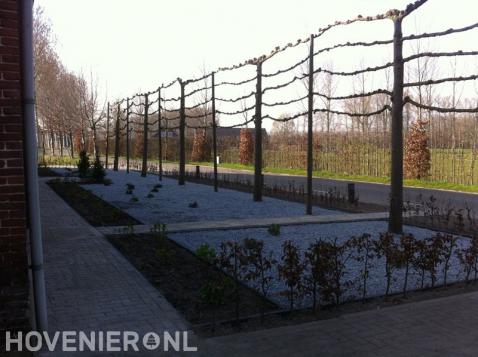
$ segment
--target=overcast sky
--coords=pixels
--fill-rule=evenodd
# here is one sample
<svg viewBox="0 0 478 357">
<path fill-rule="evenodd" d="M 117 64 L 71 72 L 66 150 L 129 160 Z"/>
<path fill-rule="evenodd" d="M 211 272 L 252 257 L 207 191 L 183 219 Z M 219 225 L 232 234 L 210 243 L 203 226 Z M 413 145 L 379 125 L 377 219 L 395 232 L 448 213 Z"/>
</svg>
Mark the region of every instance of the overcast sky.
<svg viewBox="0 0 478 357">
<path fill-rule="evenodd" d="M 243 0 L 239 1 L 217 0 L 177 0 L 171 1 L 149 0 L 38 0 L 34 3 L 43 7 L 53 26 L 57 39 L 57 50 L 64 64 L 72 71 L 88 73 L 91 69 L 98 77 L 104 90 L 107 85 L 109 98 L 123 97 L 135 92 L 153 89 L 178 77 L 187 78 L 200 76 L 203 69 L 211 70 L 238 62 L 267 53 L 277 45 L 289 43 L 317 32 L 318 28 L 337 20 L 352 18 L 358 15 L 373 15 L 386 12 L 390 8 L 404 9 L 409 0 L 337 0 L 329 1 L 307 0 Z M 478 21 L 478 0 L 431 0 L 405 21 L 404 34 L 442 30 L 452 27 L 462 27 Z M 334 30 L 315 43 L 317 48 L 327 44 L 358 40 L 389 39 L 392 35 L 392 26 L 390 20 L 378 23 L 353 25 L 347 29 Z M 381 54 L 367 57 L 370 51 L 362 49 L 352 55 L 343 55 L 332 59 L 335 69 L 352 70 L 362 61 L 367 66 L 381 63 L 392 54 L 389 47 Z M 444 42 L 452 49 L 476 49 L 478 31 L 474 30 L 470 34 L 427 46 L 444 50 Z M 303 54 L 307 54 L 307 48 L 302 48 Z"/>
</svg>

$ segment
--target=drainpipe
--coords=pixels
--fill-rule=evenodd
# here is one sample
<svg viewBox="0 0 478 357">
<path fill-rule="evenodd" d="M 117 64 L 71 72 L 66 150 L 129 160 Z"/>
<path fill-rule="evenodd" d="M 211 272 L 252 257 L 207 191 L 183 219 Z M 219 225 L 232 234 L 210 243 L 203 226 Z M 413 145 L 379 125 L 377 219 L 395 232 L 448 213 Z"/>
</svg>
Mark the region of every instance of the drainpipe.
<svg viewBox="0 0 478 357">
<path fill-rule="evenodd" d="M 22 0 L 21 4 L 22 18 L 22 49 L 21 53 L 22 67 L 22 86 L 24 133 L 24 158 L 28 224 L 31 250 L 31 265 L 33 281 L 35 315 L 36 325 L 36 330 L 41 331 L 46 331 L 48 327 L 46 301 L 45 285 L 43 263 L 43 251 L 41 230 L 37 162 L 37 137 L 36 132 L 35 109 L 33 58 L 33 0 Z"/>
</svg>

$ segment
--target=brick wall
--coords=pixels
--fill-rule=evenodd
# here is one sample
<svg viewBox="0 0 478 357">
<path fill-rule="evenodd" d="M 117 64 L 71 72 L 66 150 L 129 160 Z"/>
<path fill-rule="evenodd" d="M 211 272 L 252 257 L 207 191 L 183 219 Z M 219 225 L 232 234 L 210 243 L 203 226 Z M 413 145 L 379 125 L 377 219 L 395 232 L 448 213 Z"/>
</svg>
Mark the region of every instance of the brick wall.
<svg viewBox="0 0 478 357">
<path fill-rule="evenodd" d="M 0 7 L 0 334 L 0 341 L 3 335 L 2 329 L 27 329 L 28 293 L 28 267 L 26 238 L 24 173 L 23 162 L 23 126 L 21 102 L 21 71 L 20 50 L 21 46 L 20 29 L 20 1 L 12 0 L 0 0 Z"/>
</svg>

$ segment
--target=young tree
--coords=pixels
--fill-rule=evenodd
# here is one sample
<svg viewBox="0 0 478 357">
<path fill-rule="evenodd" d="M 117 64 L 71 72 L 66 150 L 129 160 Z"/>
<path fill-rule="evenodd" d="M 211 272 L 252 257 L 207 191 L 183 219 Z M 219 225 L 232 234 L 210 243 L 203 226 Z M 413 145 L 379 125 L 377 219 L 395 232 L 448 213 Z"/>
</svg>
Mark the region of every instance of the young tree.
<svg viewBox="0 0 478 357">
<path fill-rule="evenodd" d="M 403 234 L 400 238 L 400 248 L 399 257 L 401 265 L 405 267 L 405 273 L 403 291 L 404 296 L 406 295 L 409 275 L 409 269 L 413 262 L 417 248 L 416 239 L 412 234 Z"/>
<path fill-rule="evenodd" d="M 362 295 L 362 302 L 365 302 L 366 297 L 367 293 L 367 283 L 369 275 L 369 272 L 372 267 L 371 260 L 375 257 L 374 246 L 374 242 L 369 234 L 362 234 L 361 236 L 353 237 L 350 241 L 348 245 L 355 249 L 355 254 L 353 257 L 356 261 L 362 264 L 361 272 L 360 277 L 362 281 L 361 285 Z"/>
<path fill-rule="evenodd" d="M 245 259 L 243 247 L 236 241 L 221 242 L 219 253 L 217 257 L 217 266 L 233 277 L 234 283 L 235 316 L 237 321 L 239 321 L 240 313 L 240 299 L 239 282 L 244 277 L 245 269 L 247 263 Z"/>
<path fill-rule="evenodd" d="M 301 260 L 298 248 L 290 240 L 286 240 L 282 246 L 282 255 L 280 264 L 278 266 L 279 278 L 284 280 L 288 288 L 280 294 L 287 296 L 290 306 L 290 310 L 293 310 L 295 301 L 301 296 L 303 285 L 303 273 L 305 267 Z"/>
<path fill-rule="evenodd" d="M 106 116 L 105 109 L 105 105 L 101 105 L 99 101 L 98 84 L 98 80 L 93 78 L 93 73 L 90 73 L 89 83 L 81 75 L 80 79 L 81 91 L 80 101 L 81 99 L 82 116 L 86 119 L 89 128 L 92 132 L 93 138 L 93 153 L 95 157 L 99 157 L 98 138 L 98 133 L 99 125 Z"/>
<path fill-rule="evenodd" d="M 245 279 L 254 282 L 258 285 L 260 291 L 264 298 L 267 298 L 268 293 L 273 277 L 271 273 L 273 267 L 276 262 L 272 256 L 272 251 L 268 255 L 264 251 L 264 242 L 253 239 L 245 239 L 244 244 L 244 253 L 248 268 L 245 275 Z M 261 320 L 264 320 L 265 303 L 264 299 L 261 308 Z"/>
<path fill-rule="evenodd" d="M 386 232 L 388 233 L 381 233 L 378 241 L 375 241 L 375 245 L 374 249 L 376 253 L 378 258 L 385 258 L 385 269 L 386 283 L 385 298 L 387 298 L 390 292 L 390 288 L 394 270 L 400 265 L 400 253 L 398 245 L 395 240 L 394 234 Z"/>
<path fill-rule="evenodd" d="M 431 165 L 431 156 L 428 144 L 429 141 L 426 127 L 427 123 L 418 119 L 411 127 L 406 138 L 404 164 L 405 177 L 413 179 L 424 179 L 429 177 Z"/>
</svg>

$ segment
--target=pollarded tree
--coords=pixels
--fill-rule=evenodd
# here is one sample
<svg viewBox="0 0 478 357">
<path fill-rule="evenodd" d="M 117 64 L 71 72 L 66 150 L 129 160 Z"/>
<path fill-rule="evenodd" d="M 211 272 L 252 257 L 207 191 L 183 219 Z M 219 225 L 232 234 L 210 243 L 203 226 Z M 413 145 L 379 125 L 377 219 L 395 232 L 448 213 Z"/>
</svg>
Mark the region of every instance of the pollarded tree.
<svg viewBox="0 0 478 357">
<path fill-rule="evenodd" d="M 404 165 L 405 177 L 412 179 L 423 179 L 428 177 L 430 173 L 431 163 L 431 157 L 429 147 L 429 141 L 428 134 L 426 129 L 427 123 L 421 120 L 417 120 L 410 128 L 409 132 L 406 139 Z"/>
<path fill-rule="evenodd" d="M 252 164 L 252 160 L 254 151 L 254 145 L 252 137 L 251 130 L 247 128 L 244 128 L 240 130 L 240 132 L 239 155 L 240 155 L 240 163 L 244 165 Z"/>
</svg>

